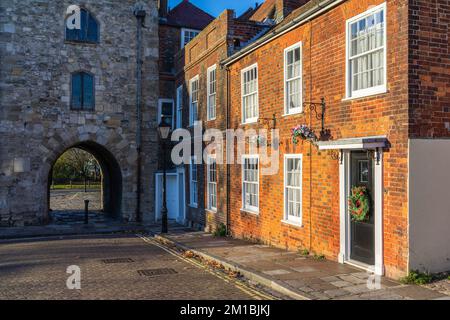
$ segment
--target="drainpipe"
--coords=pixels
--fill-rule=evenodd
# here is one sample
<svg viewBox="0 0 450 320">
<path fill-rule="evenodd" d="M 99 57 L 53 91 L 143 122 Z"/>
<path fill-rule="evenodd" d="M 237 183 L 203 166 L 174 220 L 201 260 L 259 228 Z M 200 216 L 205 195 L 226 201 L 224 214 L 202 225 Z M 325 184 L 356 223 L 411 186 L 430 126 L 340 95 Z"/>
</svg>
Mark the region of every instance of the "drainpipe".
<svg viewBox="0 0 450 320">
<path fill-rule="evenodd" d="M 230 183 L 230 165 L 228 162 L 228 151 L 226 150 L 226 194 L 227 194 L 226 201 L 227 201 L 226 206 L 226 226 L 227 234 L 230 235 L 230 188 L 231 190 Z M 226 71 L 226 129 L 230 128 L 229 110 L 230 106 L 230 71 L 229 67 L 225 67 Z M 226 139 L 226 149 L 228 148 L 228 143 Z M 227 131 L 225 129 L 225 137 Z M 234 138 L 233 141 L 234 144 Z"/>
<path fill-rule="evenodd" d="M 142 133 L 141 135 L 142 115 L 141 105 L 142 85 L 142 63 L 143 65 L 142 56 L 142 29 L 145 20 L 146 12 L 142 5 L 137 4 L 134 9 L 134 14 L 136 18 L 137 26 L 136 51 L 136 138 L 137 160 L 137 201 L 135 217 L 137 222 L 142 222 L 141 211 L 141 165 L 142 161 L 141 148 L 141 141 Z"/>
</svg>

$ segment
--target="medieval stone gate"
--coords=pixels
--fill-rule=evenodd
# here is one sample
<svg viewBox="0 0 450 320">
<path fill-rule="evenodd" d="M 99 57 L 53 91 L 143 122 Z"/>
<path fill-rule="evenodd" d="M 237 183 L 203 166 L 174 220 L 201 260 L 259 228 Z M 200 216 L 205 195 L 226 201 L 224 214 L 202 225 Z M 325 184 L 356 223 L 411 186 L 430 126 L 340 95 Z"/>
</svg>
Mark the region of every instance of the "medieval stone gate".
<svg viewBox="0 0 450 320">
<path fill-rule="evenodd" d="M 67 9 L 73 1 L 10 0 L 0 2 L 0 54 L 2 58 L 0 82 L 0 226 L 37 224 L 44 223 L 48 216 L 48 194 L 49 174 L 54 163 L 63 152 L 72 147 L 79 147 L 93 154 L 99 161 L 109 180 L 105 184 L 108 193 L 107 210 L 128 221 L 142 220 L 152 221 L 154 212 L 154 174 L 157 158 L 156 114 L 158 93 L 158 19 L 156 1 L 147 1 L 138 8 L 134 0 L 117 1 L 85 0 L 81 9 L 82 24 L 80 33 L 71 33 L 67 26 Z M 145 15 L 139 43 L 136 7 Z M 141 139 L 141 177 L 139 185 L 138 157 L 139 135 Z M 142 68 L 141 91 L 136 70 Z M 141 108 L 141 122 L 137 114 L 137 103 Z M 137 52 L 142 55 L 142 63 L 138 63 Z"/>
</svg>

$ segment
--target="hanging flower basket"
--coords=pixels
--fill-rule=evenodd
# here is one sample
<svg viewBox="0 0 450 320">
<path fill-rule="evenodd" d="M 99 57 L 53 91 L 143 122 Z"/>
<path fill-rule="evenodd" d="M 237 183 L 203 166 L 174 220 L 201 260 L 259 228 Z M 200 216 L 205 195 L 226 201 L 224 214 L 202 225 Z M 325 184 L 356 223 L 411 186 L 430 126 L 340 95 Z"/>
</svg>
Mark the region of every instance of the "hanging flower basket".
<svg viewBox="0 0 450 320">
<path fill-rule="evenodd" d="M 352 221 L 359 221 L 357 222 L 367 221 L 369 217 L 370 207 L 370 197 L 367 188 L 362 186 L 359 187 L 354 185 L 351 189 L 351 194 L 349 197 L 349 210 Z"/>
<path fill-rule="evenodd" d="M 292 135 L 292 140 L 294 144 L 298 144 L 299 140 L 299 139 L 309 141 L 312 143 L 314 143 L 318 140 L 316 135 L 315 134 L 312 129 L 311 129 L 307 126 L 303 124 L 295 127 L 291 129 Z"/>
</svg>

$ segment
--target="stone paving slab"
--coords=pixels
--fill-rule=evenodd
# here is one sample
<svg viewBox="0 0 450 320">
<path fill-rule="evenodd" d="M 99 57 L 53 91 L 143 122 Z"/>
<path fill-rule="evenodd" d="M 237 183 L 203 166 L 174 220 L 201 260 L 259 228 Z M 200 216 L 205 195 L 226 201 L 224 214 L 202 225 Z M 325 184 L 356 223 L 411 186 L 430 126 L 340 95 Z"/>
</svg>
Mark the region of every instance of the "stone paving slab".
<svg viewBox="0 0 450 320">
<path fill-rule="evenodd" d="M 162 241 L 192 251 L 209 259 L 213 259 L 227 267 L 237 270 L 253 280 L 277 290 L 295 299 L 315 299 L 326 300 L 333 299 L 356 300 L 377 300 L 446 299 L 449 295 L 420 286 L 403 285 L 396 281 L 382 277 L 378 277 L 353 266 L 340 264 L 334 261 L 324 260 L 316 260 L 311 257 L 305 257 L 298 254 L 267 246 L 252 243 L 238 239 L 214 237 L 203 232 L 182 230 L 181 229 L 163 236 L 155 235 Z"/>
</svg>

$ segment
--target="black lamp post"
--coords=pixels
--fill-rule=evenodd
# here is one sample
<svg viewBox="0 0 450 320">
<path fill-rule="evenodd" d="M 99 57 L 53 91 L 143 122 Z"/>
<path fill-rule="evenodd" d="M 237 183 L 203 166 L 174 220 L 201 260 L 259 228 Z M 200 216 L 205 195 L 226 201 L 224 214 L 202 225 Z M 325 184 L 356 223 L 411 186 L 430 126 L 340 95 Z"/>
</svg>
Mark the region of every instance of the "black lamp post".
<svg viewBox="0 0 450 320">
<path fill-rule="evenodd" d="M 167 157 L 166 155 L 167 151 L 167 145 L 170 140 L 170 135 L 172 127 L 168 120 L 171 120 L 163 115 L 161 117 L 161 121 L 158 127 L 158 132 L 162 147 L 162 151 L 163 155 L 162 154 L 163 170 L 163 200 L 162 207 L 161 211 L 162 225 L 161 233 L 168 233 L 168 213 L 166 199 L 166 185 Z"/>
</svg>

